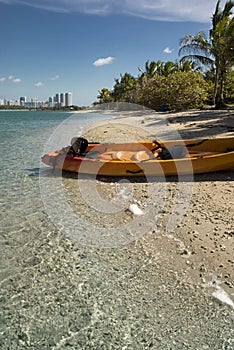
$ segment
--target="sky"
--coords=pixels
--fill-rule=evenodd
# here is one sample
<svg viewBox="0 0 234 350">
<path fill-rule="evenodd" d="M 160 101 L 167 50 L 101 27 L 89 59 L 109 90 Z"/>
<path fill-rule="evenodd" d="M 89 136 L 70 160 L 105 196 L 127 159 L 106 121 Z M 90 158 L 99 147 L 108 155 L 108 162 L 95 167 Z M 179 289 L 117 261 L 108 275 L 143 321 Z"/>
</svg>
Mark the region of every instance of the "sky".
<svg viewBox="0 0 234 350">
<path fill-rule="evenodd" d="M 40 101 L 45 101 L 57 93 L 73 92 L 73 104 L 80 106 L 91 106 L 93 102 L 97 101 L 98 91 L 105 87 L 112 90 L 116 78 L 120 78 L 120 74 L 129 73 L 136 77 L 140 74 L 139 68 L 144 69 L 146 61 L 173 61 L 178 60 L 179 40 L 188 34 L 195 34 L 203 30 L 207 35 L 211 26 L 211 18 L 218 0 L 81 0 L 0 0 L 0 99 L 18 100 L 22 96 L 26 96 L 28 100 L 35 97 Z M 221 1 L 221 8 L 226 3 Z"/>
</svg>

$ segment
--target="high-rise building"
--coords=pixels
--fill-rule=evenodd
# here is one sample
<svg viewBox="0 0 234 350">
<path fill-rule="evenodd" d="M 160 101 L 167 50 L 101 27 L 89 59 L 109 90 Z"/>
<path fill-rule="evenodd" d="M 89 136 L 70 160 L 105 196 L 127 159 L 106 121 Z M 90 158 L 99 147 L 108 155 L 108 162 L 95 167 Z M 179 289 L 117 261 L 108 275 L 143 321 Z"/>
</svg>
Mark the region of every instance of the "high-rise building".
<svg viewBox="0 0 234 350">
<path fill-rule="evenodd" d="M 25 105 L 27 98 L 26 100 L 26 96 L 22 97 L 20 97 L 20 105 L 23 106 Z"/>
<path fill-rule="evenodd" d="M 60 94 L 58 93 L 56 93 L 54 100 L 57 105 L 59 106 L 60 104 Z"/>
<path fill-rule="evenodd" d="M 63 106 L 65 105 L 65 97 L 64 93 L 60 93 L 60 105 Z"/>
<path fill-rule="evenodd" d="M 54 105 L 54 99 L 51 97 L 49 97 L 48 100 L 48 107 L 53 107 Z"/>
<path fill-rule="evenodd" d="M 65 106 L 67 107 L 72 106 L 72 93 L 71 92 L 67 92 L 66 94 L 65 92 Z"/>
</svg>

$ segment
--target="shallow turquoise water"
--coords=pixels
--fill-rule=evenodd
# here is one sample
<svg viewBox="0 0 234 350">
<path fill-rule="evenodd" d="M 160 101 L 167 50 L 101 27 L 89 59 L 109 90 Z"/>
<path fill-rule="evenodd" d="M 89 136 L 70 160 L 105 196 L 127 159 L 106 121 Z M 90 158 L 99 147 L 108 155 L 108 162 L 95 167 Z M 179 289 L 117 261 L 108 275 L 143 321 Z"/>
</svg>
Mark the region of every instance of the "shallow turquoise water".
<svg viewBox="0 0 234 350">
<path fill-rule="evenodd" d="M 14 249 L 11 249 L 11 245 L 16 243 L 17 247 L 23 246 L 28 240 L 33 239 L 34 236 L 41 227 L 41 216 L 44 209 L 40 194 L 39 181 L 40 160 L 45 151 L 45 147 L 50 138 L 59 126 L 63 125 L 69 131 L 64 140 L 60 137 L 58 141 L 61 147 L 68 145 L 72 136 L 76 136 L 73 132 L 81 133 L 84 125 L 88 122 L 98 119 L 103 116 L 96 114 L 83 113 L 75 114 L 64 112 L 32 111 L 0 111 L 0 116 L 1 162 L 0 184 L 1 200 L 1 213 L 0 211 L 2 233 L 6 240 L 1 246 L 2 254 L 4 258 L 3 264 L 7 266 L 6 274 L 8 273 L 9 263 L 8 258 L 15 255 Z M 74 124 L 76 128 L 66 127 L 66 123 Z M 50 151 L 54 150 L 55 145 L 49 145 Z M 11 269 L 17 266 L 10 266 Z"/>
</svg>

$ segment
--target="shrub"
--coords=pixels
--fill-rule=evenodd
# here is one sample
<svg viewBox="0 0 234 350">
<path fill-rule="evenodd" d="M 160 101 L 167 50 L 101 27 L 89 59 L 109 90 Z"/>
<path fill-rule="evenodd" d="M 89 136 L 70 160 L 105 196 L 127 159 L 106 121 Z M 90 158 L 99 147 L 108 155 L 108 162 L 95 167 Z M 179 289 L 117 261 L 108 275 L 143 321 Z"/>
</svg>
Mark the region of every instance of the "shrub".
<svg viewBox="0 0 234 350">
<path fill-rule="evenodd" d="M 166 77 L 164 76 L 158 76 L 146 82 L 138 91 L 138 103 L 155 110 L 160 111 L 164 105 L 169 110 L 184 110 L 194 108 L 202 108 L 207 101 L 208 95 L 208 85 L 203 78 L 202 75 L 196 72 L 176 72 Z"/>
</svg>

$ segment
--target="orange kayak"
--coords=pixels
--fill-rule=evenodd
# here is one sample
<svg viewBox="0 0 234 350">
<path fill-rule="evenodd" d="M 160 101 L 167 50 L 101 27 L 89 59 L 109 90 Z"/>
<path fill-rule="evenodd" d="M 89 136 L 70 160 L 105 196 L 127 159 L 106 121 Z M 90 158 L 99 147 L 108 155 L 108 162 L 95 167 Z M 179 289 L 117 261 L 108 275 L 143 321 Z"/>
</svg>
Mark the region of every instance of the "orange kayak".
<svg viewBox="0 0 234 350">
<path fill-rule="evenodd" d="M 156 150 L 155 152 L 155 142 L 117 143 L 88 144 L 88 147 L 84 156 L 74 156 L 63 150 L 60 150 L 46 154 L 42 158 L 43 163 L 53 168 L 72 172 L 105 176 L 119 176 L 123 177 L 130 176 L 163 176 L 193 174 L 213 172 L 227 169 L 234 168 L 234 138 L 200 139 L 163 141 L 159 143 L 173 154 L 173 150 L 183 148 L 184 151 L 181 157 L 176 156 L 171 159 L 160 159 Z"/>
</svg>

